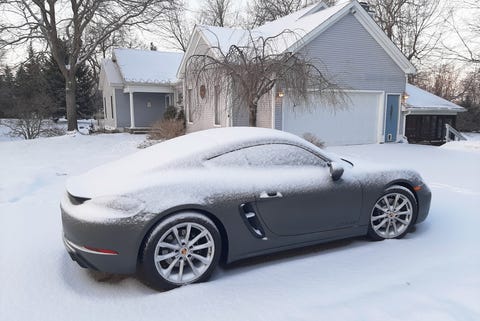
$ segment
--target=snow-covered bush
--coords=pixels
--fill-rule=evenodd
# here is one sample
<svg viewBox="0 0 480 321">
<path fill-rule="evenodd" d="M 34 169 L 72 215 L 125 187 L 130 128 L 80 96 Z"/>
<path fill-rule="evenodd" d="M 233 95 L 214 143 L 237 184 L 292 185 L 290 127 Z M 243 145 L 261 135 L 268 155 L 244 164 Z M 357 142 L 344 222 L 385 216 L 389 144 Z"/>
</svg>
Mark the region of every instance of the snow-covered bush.
<svg viewBox="0 0 480 321">
<path fill-rule="evenodd" d="M 323 149 L 325 147 L 325 143 L 313 134 L 309 132 L 303 134 L 303 138 L 307 141 L 318 147 Z"/>
</svg>

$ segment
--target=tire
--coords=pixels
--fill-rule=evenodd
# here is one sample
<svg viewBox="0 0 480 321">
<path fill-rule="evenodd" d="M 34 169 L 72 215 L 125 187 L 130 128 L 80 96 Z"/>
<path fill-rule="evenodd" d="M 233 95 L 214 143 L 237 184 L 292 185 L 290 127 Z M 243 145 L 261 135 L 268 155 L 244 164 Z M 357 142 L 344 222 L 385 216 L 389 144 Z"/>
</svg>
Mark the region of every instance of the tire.
<svg viewBox="0 0 480 321">
<path fill-rule="evenodd" d="M 395 185 L 386 189 L 384 193 L 378 198 L 373 207 L 370 216 L 367 236 L 372 240 L 377 241 L 394 238 L 399 239 L 404 237 L 411 229 L 416 222 L 418 211 L 418 205 L 415 197 L 409 189 L 402 186 Z"/>
<path fill-rule="evenodd" d="M 182 212 L 169 217 L 157 224 L 147 236 L 140 256 L 139 273 L 141 278 L 150 286 L 159 290 L 168 290 L 188 284 L 207 281 L 218 264 L 222 248 L 220 233 L 214 223 L 207 216 L 193 212 Z"/>
</svg>

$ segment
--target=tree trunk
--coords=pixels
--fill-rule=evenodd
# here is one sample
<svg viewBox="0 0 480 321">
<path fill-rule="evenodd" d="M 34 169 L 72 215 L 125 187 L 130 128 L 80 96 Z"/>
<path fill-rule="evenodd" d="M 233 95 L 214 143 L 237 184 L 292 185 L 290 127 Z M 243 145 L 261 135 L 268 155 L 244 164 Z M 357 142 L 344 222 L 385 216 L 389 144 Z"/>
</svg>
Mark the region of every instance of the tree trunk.
<svg viewBox="0 0 480 321">
<path fill-rule="evenodd" d="M 70 131 L 78 130 L 77 119 L 76 93 L 76 82 L 75 75 L 73 72 L 73 76 L 66 77 L 66 108 L 68 128 L 67 130 Z"/>
<path fill-rule="evenodd" d="M 252 127 L 256 127 L 257 125 L 257 105 L 252 103 L 250 104 L 249 105 L 249 126 Z"/>
</svg>

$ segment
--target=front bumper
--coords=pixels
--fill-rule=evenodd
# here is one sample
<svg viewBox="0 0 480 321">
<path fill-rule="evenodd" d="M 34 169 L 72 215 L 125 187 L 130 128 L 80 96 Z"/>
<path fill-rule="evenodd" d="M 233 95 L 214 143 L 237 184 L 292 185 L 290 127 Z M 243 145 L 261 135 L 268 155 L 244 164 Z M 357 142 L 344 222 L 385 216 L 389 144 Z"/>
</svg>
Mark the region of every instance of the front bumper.
<svg viewBox="0 0 480 321">
<path fill-rule="evenodd" d="M 417 191 L 416 194 L 418 201 L 418 213 L 416 223 L 420 223 L 426 220 L 427 217 L 429 212 L 431 202 L 432 194 L 430 188 L 425 184 L 423 184 L 421 190 Z"/>
</svg>

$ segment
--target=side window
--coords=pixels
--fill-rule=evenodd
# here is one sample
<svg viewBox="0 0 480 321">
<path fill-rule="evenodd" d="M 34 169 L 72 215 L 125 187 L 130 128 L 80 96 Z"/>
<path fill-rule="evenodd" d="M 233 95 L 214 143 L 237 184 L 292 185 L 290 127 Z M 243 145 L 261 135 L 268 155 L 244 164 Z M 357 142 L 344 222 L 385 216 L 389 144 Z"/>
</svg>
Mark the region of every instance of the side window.
<svg viewBox="0 0 480 321">
<path fill-rule="evenodd" d="M 241 149 L 224 154 L 218 156 L 210 159 L 207 162 L 208 165 L 218 166 L 223 167 L 223 166 L 230 167 L 244 167 L 248 166 L 248 163 L 246 158 L 245 157 L 244 153 L 245 149 Z"/>
<path fill-rule="evenodd" d="M 208 160 L 208 165 L 219 166 L 241 166 L 258 167 L 285 166 L 327 166 L 326 162 L 317 156 L 306 150 L 296 146 L 284 144 L 266 144 L 245 148 L 227 153 Z"/>
<path fill-rule="evenodd" d="M 250 166 L 254 167 L 277 166 L 326 166 L 326 162 L 317 156 L 302 148 L 293 145 L 281 144 L 268 144 L 264 145 L 260 145 L 245 149 L 246 154 L 245 155 Z"/>
</svg>

